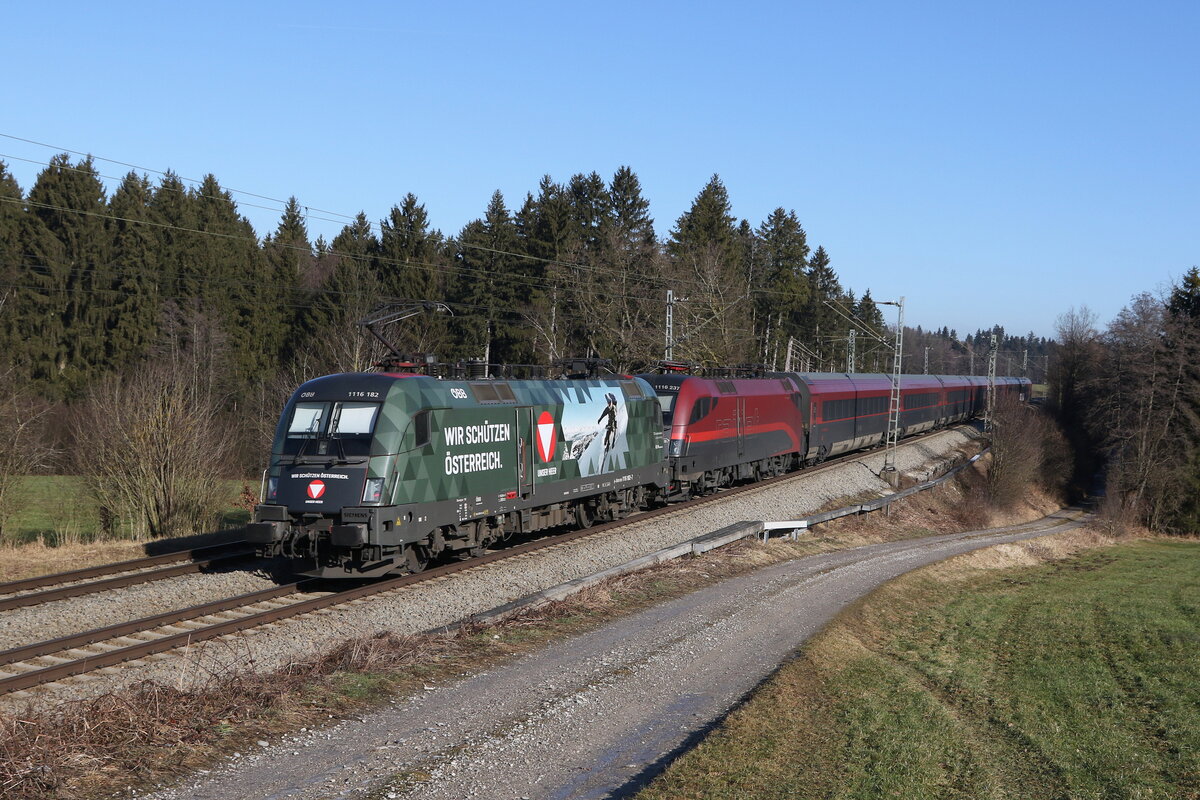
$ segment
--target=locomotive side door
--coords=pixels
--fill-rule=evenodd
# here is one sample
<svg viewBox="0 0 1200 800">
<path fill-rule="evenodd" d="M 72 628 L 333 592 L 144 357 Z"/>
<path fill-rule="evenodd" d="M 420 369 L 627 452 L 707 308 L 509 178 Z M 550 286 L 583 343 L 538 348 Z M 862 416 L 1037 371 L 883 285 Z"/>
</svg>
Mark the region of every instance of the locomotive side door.
<svg viewBox="0 0 1200 800">
<path fill-rule="evenodd" d="M 516 415 L 517 447 L 517 482 L 521 496 L 528 496 L 533 490 L 534 480 L 533 454 L 537 445 L 534 436 L 532 407 L 517 407 L 515 411 Z"/>
<path fill-rule="evenodd" d="M 738 456 L 743 455 L 745 450 L 746 406 L 746 397 L 735 397 L 736 405 L 735 413 L 736 419 Z"/>
</svg>

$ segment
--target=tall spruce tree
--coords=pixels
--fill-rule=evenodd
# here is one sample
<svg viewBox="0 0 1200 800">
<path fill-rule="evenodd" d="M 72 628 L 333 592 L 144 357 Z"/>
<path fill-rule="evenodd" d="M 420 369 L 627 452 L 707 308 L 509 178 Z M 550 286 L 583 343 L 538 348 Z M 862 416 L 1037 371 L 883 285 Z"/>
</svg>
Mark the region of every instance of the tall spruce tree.
<svg viewBox="0 0 1200 800">
<path fill-rule="evenodd" d="M 530 363 L 535 356 L 532 338 L 522 325 L 520 311 L 528 306 L 533 285 L 522 258 L 515 253 L 518 243 L 516 224 L 506 206 L 502 193 L 498 189 L 493 195 L 483 219 L 466 224 L 457 241 L 458 264 L 460 271 L 460 285 L 457 297 L 463 317 L 462 325 L 466 333 L 464 344 L 471 358 L 487 358 L 491 363 Z"/>
<path fill-rule="evenodd" d="M 853 307 L 853 314 L 857 319 L 862 321 L 868 330 L 880 336 L 886 336 L 886 323 L 882 312 L 872 297 L 869 288 Z M 918 336 L 921 331 L 918 325 Z"/>
<path fill-rule="evenodd" d="M 603 231 L 611 210 L 611 199 L 604 181 L 595 171 L 587 175 L 579 174 L 573 175 L 565 189 L 572 219 L 575 227 L 574 235 L 579 239 L 586 253 L 594 253 L 601 247 Z"/>
<path fill-rule="evenodd" d="M 664 318 L 663 305 L 667 284 L 648 201 L 643 197 L 639 178 L 628 166 L 622 166 L 614 174 L 608 189 L 610 211 L 602 231 L 599 265 L 611 289 L 595 292 L 599 303 L 594 316 L 597 322 L 589 327 L 595 331 L 606 331 L 608 343 L 598 344 L 596 350 L 613 359 L 619 369 L 632 369 L 653 364 L 662 356 Z"/>
<path fill-rule="evenodd" d="M 10 347 L 6 351 L 19 376 L 31 381 L 38 391 L 52 397 L 62 396 L 60 376 L 66 365 L 66 338 L 64 321 L 68 267 L 62 242 L 53 233 L 43 218 L 33 213 L 31 206 L 18 207 L 19 217 L 15 220 L 10 217 L 5 225 L 6 239 L 13 234 L 13 223 L 16 222 L 15 242 L 10 244 L 18 251 L 12 266 L 15 278 L 7 297 L 3 317 Z M 11 192 L 16 183 L 12 182 L 7 189 Z"/>
<path fill-rule="evenodd" d="M 91 158 L 87 157 L 72 165 L 67 153 L 53 157 L 29 193 L 28 204 L 33 215 L 61 245 L 61 262 L 48 266 L 52 274 L 50 292 L 60 293 L 60 300 L 52 304 L 62 315 L 62 338 L 57 347 L 57 383 L 68 394 L 75 394 L 103 368 L 107 317 L 103 298 L 111 289 L 112 274 L 104 218 L 107 214 L 105 191 Z"/>
<path fill-rule="evenodd" d="M 365 214 L 361 212 L 330 243 L 327 258 L 329 262 L 328 275 L 306 308 L 304 329 L 311 332 L 310 341 L 312 350 L 322 371 L 366 371 L 380 354 L 356 324 L 379 305 L 383 296 L 373 259 L 377 256 L 380 245 Z"/>
<path fill-rule="evenodd" d="M 194 264 L 197 270 L 194 283 L 192 313 L 202 316 L 219 334 L 222 348 L 212 369 L 226 371 L 235 388 L 252 385 L 260 381 L 263 372 L 270 369 L 272 353 L 263 345 L 275 335 L 270 326 L 286 312 L 269 306 L 288 302 L 287 295 L 277 296 L 264 285 L 269 273 L 252 226 L 240 213 L 231 193 L 222 188 L 215 176 L 208 174 L 191 196 L 197 231 Z M 264 304 L 268 305 L 266 312 L 271 321 L 263 320 Z"/>
<path fill-rule="evenodd" d="M 157 224 L 159 266 L 162 272 L 159 283 L 162 298 L 178 308 L 189 307 L 199 301 L 203 279 L 203 270 L 200 263 L 201 237 L 195 232 L 199 225 L 197 204 L 193 195 L 181 179 L 173 171 L 168 171 L 160 180 L 151 200 L 151 207 Z"/>
<path fill-rule="evenodd" d="M 806 234 L 794 210 L 786 211 L 780 207 L 775 209 L 759 227 L 757 233 L 755 303 L 764 345 L 763 361 L 773 366 L 780 366 L 785 359 L 789 339 L 803 334 L 803 320 L 810 293 L 806 274 L 809 254 Z"/>
<path fill-rule="evenodd" d="M 732 264 L 738 260 L 737 220 L 733 215 L 728 193 L 719 176 L 715 174 L 695 198 L 691 207 L 678 218 L 667 243 L 668 252 L 678 260 L 695 260 L 708 253 L 719 263 Z"/>
<path fill-rule="evenodd" d="M 614 174 L 609 186 L 608 195 L 612 211 L 604 240 L 609 249 L 616 247 L 645 254 L 646 248 L 653 248 L 656 244 L 654 221 L 650 214 L 650 203 L 642 194 L 640 180 L 635 172 L 628 166 L 621 166 Z"/>
<path fill-rule="evenodd" d="M 836 353 L 831 345 L 832 337 L 840 333 L 844 334 L 849 327 L 827 303 L 842 303 L 845 295 L 837 275 L 831 265 L 831 259 L 822 245 L 810 257 L 808 269 L 808 283 L 811 291 L 805 318 L 805 337 L 809 344 L 822 359 L 822 364 L 819 368 L 834 368 L 838 366 L 833 363 Z"/>
<path fill-rule="evenodd" d="M 754 351 L 749 278 L 745 229 L 741 228 L 732 213 L 728 194 L 718 175 L 714 175 L 697 196 L 690 209 L 678 218 L 666 246 L 675 262 L 674 283 L 685 287 L 690 302 L 683 307 L 683 319 L 677 318 L 675 340 L 680 344 L 676 357 L 721 364 L 742 363 L 753 357 Z"/>
<path fill-rule="evenodd" d="M 376 250 L 376 269 L 382 293 L 394 299 L 442 301 L 451 294 L 455 277 L 447 263 L 445 238 L 439 230 L 431 229 L 426 209 L 412 193 L 408 193 L 399 206 L 393 206 L 388 217 L 381 222 L 379 244 Z M 443 316 L 429 313 L 397 327 L 392 335 L 396 345 L 410 352 L 443 354 L 449 347 L 449 321 Z"/>
<path fill-rule="evenodd" d="M 521 251 L 531 258 L 531 265 L 537 264 L 543 284 L 530 288 L 526 319 L 534 334 L 534 349 L 549 362 L 569 355 L 574 344 L 584 339 L 583 326 L 578 307 L 579 298 L 578 283 L 587 272 L 579 266 L 588 258 L 569 194 L 547 174 L 540 180 L 538 197 L 529 194 L 514 219 Z"/>
<path fill-rule="evenodd" d="M 150 206 L 153 192 L 150 182 L 146 176 L 130 172 L 123 179 L 109 202 L 110 218 L 108 222 L 114 268 L 113 295 L 108 305 L 108 339 L 107 366 L 118 370 L 145 357 L 158 339 L 161 314 L 159 287 L 161 271 L 158 261 L 158 237 L 154 227 L 149 224 L 152 214 Z"/>
<path fill-rule="evenodd" d="M 263 241 L 263 251 L 266 263 L 261 287 L 268 305 L 263 310 L 263 350 L 270 358 L 303 346 L 310 333 L 297 327 L 297 309 L 303 302 L 297 292 L 302 283 L 308 279 L 315 265 L 303 209 L 295 197 L 291 197 L 286 204 L 276 230 Z"/>
<path fill-rule="evenodd" d="M 377 253 L 377 269 L 380 284 L 388 296 L 413 300 L 438 300 L 443 288 L 443 271 L 439 263 L 444 239 L 439 231 L 430 230 L 427 210 L 412 193 L 408 193 L 399 206 L 393 206 L 387 218 L 381 221 L 379 247 Z"/>
<path fill-rule="evenodd" d="M 4 161 L 0 161 L 0 372 L 9 369 L 22 360 L 18 352 L 24 349 L 25 323 L 24 312 L 18 305 L 18 294 L 23 288 L 22 282 L 28 269 L 23 239 L 23 230 L 26 225 L 23 193 Z M 23 369 L 19 377 L 28 380 L 29 376 Z"/>
<path fill-rule="evenodd" d="M 640 180 L 629 167 L 620 167 L 602 192 L 594 175 L 574 177 L 571 194 L 579 227 L 578 264 L 569 265 L 568 274 L 571 301 L 569 309 L 575 335 L 571 337 L 574 352 L 595 354 L 612 360 L 620 371 L 646 366 L 661 357 L 662 327 L 662 303 L 666 287 L 648 203 L 641 194 Z"/>
</svg>

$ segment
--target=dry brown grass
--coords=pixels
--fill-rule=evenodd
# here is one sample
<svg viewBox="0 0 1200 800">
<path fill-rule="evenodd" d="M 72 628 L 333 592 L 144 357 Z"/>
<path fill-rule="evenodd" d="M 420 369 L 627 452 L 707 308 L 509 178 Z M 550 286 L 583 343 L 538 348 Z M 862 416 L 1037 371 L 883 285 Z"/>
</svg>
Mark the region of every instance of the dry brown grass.
<svg viewBox="0 0 1200 800">
<path fill-rule="evenodd" d="M 107 541 L 50 546 L 42 542 L 0 547 L 0 583 L 37 576 L 107 564 L 141 557 L 145 554 L 142 544 L 130 541 Z"/>
<path fill-rule="evenodd" d="M 1036 487 L 1032 487 L 1024 500 L 1000 510 L 987 505 L 982 472 L 988 467 L 986 455 L 974 466 L 938 487 L 895 503 L 887 511 L 842 518 L 825 524 L 814 530 L 814 535 L 818 541 L 850 546 L 936 534 L 997 527 L 1036 520 L 1056 510 L 1062 504 Z"/>
</svg>

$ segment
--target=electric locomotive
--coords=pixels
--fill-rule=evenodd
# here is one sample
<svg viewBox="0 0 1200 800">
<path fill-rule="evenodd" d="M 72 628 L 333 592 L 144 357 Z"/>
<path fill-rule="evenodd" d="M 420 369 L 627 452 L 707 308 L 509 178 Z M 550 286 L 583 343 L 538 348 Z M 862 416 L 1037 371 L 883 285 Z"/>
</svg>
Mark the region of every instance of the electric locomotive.
<svg viewBox="0 0 1200 800">
<path fill-rule="evenodd" d="M 262 501 L 246 534 L 261 554 L 303 560 L 302 574 L 324 577 L 371 577 L 404 570 L 418 571 L 438 555 L 472 555 L 516 532 L 531 532 L 567 523 L 585 527 L 664 499 L 667 480 L 661 409 L 654 391 L 642 379 L 618 376 L 552 380 L 441 379 L 411 372 L 339 374 L 318 378 L 300 386 L 285 405 L 276 431 Z"/>
</svg>

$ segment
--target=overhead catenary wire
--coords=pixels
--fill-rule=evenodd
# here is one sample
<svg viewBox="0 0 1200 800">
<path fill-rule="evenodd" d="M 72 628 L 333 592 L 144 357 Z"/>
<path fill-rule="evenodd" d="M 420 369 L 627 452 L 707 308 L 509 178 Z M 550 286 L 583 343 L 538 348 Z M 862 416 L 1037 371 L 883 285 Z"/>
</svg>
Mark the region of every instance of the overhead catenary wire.
<svg viewBox="0 0 1200 800">
<path fill-rule="evenodd" d="M 490 270 L 479 266 L 468 267 L 448 262 L 436 264 L 376 255 L 362 255 L 331 250 L 332 255 L 357 261 L 415 268 L 434 273 L 442 272 L 463 275 L 474 274 L 507 280 L 526 285 L 530 288 L 551 290 L 562 286 L 552 281 L 538 280 L 532 276 L 501 270 Z M 0 197 L 0 203 L 32 207 L 119 222 L 123 222 L 240 242 L 260 247 L 258 239 L 235 234 L 188 227 L 154 220 L 140 219 L 34 201 L 27 198 Z M 530 259 L 603 274 L 609 273 L 641 281 L 655 289 L 665 281 L 646 278 L 597 267 L 529 256 Z M 313 256 L 311 247 L 272 240 L 271 246 Z M 608 291 L 605 296 L 634 300 L 645 300 L 645 294 L 622 294 Z M 745 297 L 753 296 L 768 297 L 783 294 L 765 289 L 751 289 Z M 508 251 L 473 245 L 474 249 L 501 255 L 525 257 Z M 672 283 L 689 283 L 671 278 Z M 697 280 L 690 284 L 699 285 Z M 454 242 L 461 247 L 462 242 Z"/>
<path fill-rule="evenodd" d="M 298 289 L 301 293 L 314 296 L 313 302 L 299 302 L 275 298 L 273 306 L 298 310 L 310 310 L 317 306 L 316 298 L 321 295 L 338 295 L 355 298 L 359 293 L 328 290 Z M 23 289 L 47 294 L 66 295 L 79 293 L 81 289 L 77 287 L 59 286 L 47 286 L 30 283 L 0 280 L 0 289 Z M 511 309 L 495 309 L 484 306 L 455 301 L 445 303 L 455 308 L 493 313 L 518 319 L 523 318 L 522 312 Z M 234 289 L 254 287 L 258 282 L 251 281 L 199 279 L 196 283 Z M 128 295 L 133 293 L 132 289 L 115 287 L 87 287 L 86 294 L 105 294 Z M 182 303 L 198 299 L 193 296 L 174 295 L 156 292 L 157 299 Z M 106 264 L 87 268 L 76 268 L 76 274 L 94 274 L 110 266 Z M 50 269 L 46 264 L 24 262 L 18 265 L 31 269 Z M 397 301 L 406 299 L 379 295 L 380 302 Z"/>
<path fill-rule="evenodd" d="M 451 262 L 439 264 L 375 255 L 361 255 L 337 251 L 330 251 L 332 255 L 361 262 L 383 264 L 402 267 L 411 267 L 434 273 L 442 272 L 464 275 L 474 274 L 502 279 L 522 284 L 534 289 L 555 289 L 555 283 L 507 271 L 457 265 Z M 76 214 L 114 221 L 145 225 L 156 228 L 225 239 L 259 246 L 259 242 L 240 235 L 187 227 L 150 220 L 144 220 L 32 201 L 0 197 L 0 203 L 21 204 L 66 213 Z M 273 241 L 272 246 L 311 256 L 311 249 L 303 246 Z M 645 295 L 622 295 L 609 292 L 608 296 L 629 299 L 641 299 Z M 507 254 L 503 251 L 480 248 L 494 253 Z"/>
<path fill-rule="evenodd" d="M 366 256 L 330 249 L 330 254 L 338 257 L 396 266 L 407 266 L 433 272 L 448 272 L 462 274 L 476 274 L 524 283 L 533 288 L 553 289 L 558 285 L 551 281 L 539 281 L 531 276 L 500 270 L 489 270 L 479 267 L 457 266 L 449 262 L 436 264 L 373 254 Z M 160 221 L 127 217 L 39 202 L 25 198 L 0 197 L 0 202 L 133 224 L 140 224 L 162 229 L 220 238 L 252 244 L 257 248 L 264 244 L 255 237 L 187 227 Z M 664 282 L 654 278 L 597 266 L 524 255 L 479 245 L 468 245 L 456 240 L 449 240 L 459 247 L 553 264 L 592 273 L 618 275 L 628 280 L 655 288 Z M 314 256 L 311 247 L 271 240 L 272 247 L 293 250 L 303 255 Z M 606 292 L 607 296 L 628 299 L 644 299 L 644 295 L 625 295 Z M 673 279 L 672 282 L 695 283 Z"/>
<path fill-rule="evenodd" d="M 478 250 L 525 260 L 557 265 L 604 274 L 622 274 L 615 270 L 593 265 L 497 249 L 465 242 L 447 236 L 459 247 Z M 41 142 L 0 132 L 0 137 L 25 142 L 98 161 L 103 161 L 162 176 L 173 176 L 183 182 L 201 185 L 204 179 L 185 178 L 171 171 L 158 170 L 67 148 L 60 148 Z M 246 204 L 251 207 L 283 212 L 291 201 L 222 186 L 225 192 L 244 195 L 282 204 L 280 208 Z M 336 222 L 343 220 L 357 221 L 358 216 L 304 206 L 306 214 L 314 210 L 324 214 L 332 214 L 339 219 L 317 218 L 325 221 Z M 110 180 L 123 180 L 117 176 L 102 176 L 95 172 L 68 165 L 58 165 L 58 168 L 106 178 Z M 239 205 L 229 197 L 206 195 L 199 195 L 204 198 L 228 202 L 235 211 Z M 384 233 L 382 225 L 366 220 L 370 230 L 380 236 Z M 17 157 L 23 161 L 51 167 L 51 163 Z M 690 285 L 700 285 L 699 281 L 681 279 L 675 282 Z M 635 273 L 631 278 L 642 283 L 649 280 Z M 139 220 L 126 220 L 133 223 Z"/>
</svg>

